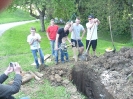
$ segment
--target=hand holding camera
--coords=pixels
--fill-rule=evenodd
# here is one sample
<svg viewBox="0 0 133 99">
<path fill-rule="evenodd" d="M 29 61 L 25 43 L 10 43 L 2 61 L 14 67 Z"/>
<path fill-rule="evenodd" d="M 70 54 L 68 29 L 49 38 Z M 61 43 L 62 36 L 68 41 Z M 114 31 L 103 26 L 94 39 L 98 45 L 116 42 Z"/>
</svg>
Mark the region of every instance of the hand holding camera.
<svg viewBox="0 0 133 99">
<path fill-rule="evenodd" d="M 34 41 L 38 41 L 38 38 L 34 38 Z"/>
<path fill-rule="evenodd" d="M 5 71 L 4 73 L 7 75 L 14 71 L 16 74 L 20 74 L 21 72 L 21 68 L 19 64 L 20 63 L 15 62 L 11 62 L 10 64 L 9 62 L 9 65 Z"/>
<path fill-rule="evenodd" d="M 14 62 L 13 63 L 13 69 L 16 74 L 20 74 L 21 72 L 21 68 L 19 64 L 20 63 Z"/>
</svg>

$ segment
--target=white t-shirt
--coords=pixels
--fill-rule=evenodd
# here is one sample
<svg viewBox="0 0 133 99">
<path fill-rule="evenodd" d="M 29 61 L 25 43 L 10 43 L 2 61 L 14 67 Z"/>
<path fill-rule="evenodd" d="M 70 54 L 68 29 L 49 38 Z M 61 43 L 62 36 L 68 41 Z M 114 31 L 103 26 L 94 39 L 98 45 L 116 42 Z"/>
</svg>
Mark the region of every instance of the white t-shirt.
<svg viewBox="0 0 133 99">
<path fill-rule="evenodd" d="M 94 40 L 98 39 L 97 32 L 98 24 L 96 22 L 91 29 L 89 28 L 87 28 L 87 35 L 86 40 L 91 40 L 89 39 Z M 89 23 L 90 22 L 86 23 L 86 27 L 87 27 L 91 24 Z M 91 34 L 92 35 L 92 39 L 91 36 Z M 93 33 L 94 34 L 92 34 L 92 33 Z"/>
<path fill-rule="evenodd" d="M 37 39 L 41 39 L 41 36 L 39 34 L 35 33 L 34 37 L 32 34 L 28 35 L 27 40 L 28 44 L 29 43 L 33 40 L 39 38 Z M 40 48 L 40 43 L 38 41 L 34 41 L 33 44 L 30 45 L 30 49 L 32 50 Z"/>
<path fill-rule="evenodd" d="M 72 39 L 76 40 L 80 38 L 80 35 L 81 31 L 84 31 L 84 27 L 80 24 L 76 25 L 76 23 L 74 23 L 72 27 L 71 39 Z"/>
</svg>

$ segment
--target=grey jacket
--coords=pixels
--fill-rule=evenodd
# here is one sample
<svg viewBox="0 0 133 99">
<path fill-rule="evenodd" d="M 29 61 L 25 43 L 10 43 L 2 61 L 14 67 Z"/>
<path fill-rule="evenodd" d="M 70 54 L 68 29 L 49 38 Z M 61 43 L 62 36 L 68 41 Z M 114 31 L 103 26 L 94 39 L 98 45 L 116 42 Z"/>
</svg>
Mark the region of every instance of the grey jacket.
<svg viewBox="0 0 133 99">
<path fill-rule="evenodd" d="M 21 86 L 22 80 L 22 76 L 18 74 L 15 75 L 14 81 L 12 85 L 7 85 L 1 84 L 9 77 L 7 75 L 3 74 L 0 76 L 0 99 L 15 99 L 12 95 L 18 92 Z"/>
</svg>

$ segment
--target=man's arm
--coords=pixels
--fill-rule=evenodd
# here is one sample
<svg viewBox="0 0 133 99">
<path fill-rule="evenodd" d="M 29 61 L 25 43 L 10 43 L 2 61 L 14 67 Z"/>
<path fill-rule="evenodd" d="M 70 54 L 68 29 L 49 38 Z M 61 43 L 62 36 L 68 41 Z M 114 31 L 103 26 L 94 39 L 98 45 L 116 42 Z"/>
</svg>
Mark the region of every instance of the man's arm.
<svg viewBox="0 0 133 99">
<path fill-rule="evenodd" d="M 46 33 L 48 40 L 50 40 L 49 33 L 49 26 L 46 31 Z"/>
<path fill-rule="evenodd" d="M 71 42 L 70 40 L 67 35 L 67 39 L 70 44 Z"/>
<path fill-rule="evenodd" d="M 3 74 L 0 76 L 0 84 L 1 84 L 9 77 L 7 75 Z"/>
<path fill-rule="evenodd" d="M 81 41 L 84 36 L 86 31 L 85 30 L 84 28 L 82 31 Z"/>
<path fill-rule="evenodd" d="M 97 23 L 98 26 L 100 24 L 100 22 L 97 18 L 93 19 L 95 20 L 95 23 Z"/>
<path fill-rule="evenodd" d="M 16 73 L 13 84 L 11 85 L 4 85 L 0 84 L 0 97 L 8 97 L 18 92 L 20 88 L 22 80 L 22 79 L 21 75 L 17 74 Z"/>
<path fill-rule="evenodd" d="M 32 45 L 34 43 L 34 39 L 33 38 L 32 40 L 30 36 L 27 37 L 27 42 L 30 44 L 28 45 Z"/>
<path fill-rule="evenodd" d="M 2 84 L 8 77 L 8 73 L 9 75 L 12 71 L 13 73 L 13 67 L 8 66 L 6 70 L 3 72 L 5 73 L 0 76 L 0 84 Z"/>
<path fill-rule="evenodd" d="M 69 28 L 69 32 L 72 32 L 73 30 L 73 21 L 71 21 L 71 27 Z"/>
<path fill-rule="evenodd" d="M 55 50 L 59 49 L 58 48 L 58 44 L 59 34 L 57 32 L 55 43 Z"/>
<path fill-rule="evenodd" d="M 86 27 L 91 29 L 95 24 L 98 25 L 100 24 L 100 21 L 96 18 L 94 19 L 92 19 L 91 23 L 90 21 L 88 25 L 86 25 Z"/>
<path fill-rule="evenodd" d="M 46 34 L 49 41 L 50 39 L 48 32 L 46 32 Z"/>
<path fill-rule="evenodd" d="M 86 27 L 90 29 L 94 26 L 95 22 L 94 21 L 90 23 L 90 21 Z"/>
<path fill-rule="evenodd" d="M 37 39 L 36 37 L 35 41 L 41 42 L 41 38 L 40 34 L 37 33 Z"/>
<path fill-rule="evenodd" d="M 21 73 L 21 69 L 20 65 L 16 62 L 15 61 L 13 67 L 8 66 L 8 67 L 5 72 L 4 71 L 3 77 L 8 75 L 10 73 L 14 71 L 16 75 L 15 75 L 13 84 L 12 85 L 8 85 L 0 84 L 0 97 L 4 98 L 4 99 L 9 97 L 14 94 L 18 92 L 20 88 L 22 81 L 22 76 L 20 75 Z"/>
</svg>

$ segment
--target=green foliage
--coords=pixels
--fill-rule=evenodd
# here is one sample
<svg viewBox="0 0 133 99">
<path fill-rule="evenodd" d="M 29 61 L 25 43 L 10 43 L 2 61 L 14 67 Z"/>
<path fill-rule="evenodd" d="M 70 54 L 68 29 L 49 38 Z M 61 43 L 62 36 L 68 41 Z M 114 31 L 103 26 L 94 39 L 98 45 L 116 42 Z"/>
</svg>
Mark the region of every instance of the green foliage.
<svg viewBox="0 0 133 99">
<path fill-rule="evenodd" d="M 25 12 L 19 9 L 18 9 L 14 11 L 11 11 L 7 10 L 1 13 L 0 12 L 0 17 L 1 21 L 0 19 L 0 24 L 5 23 L 14 22 L 23 21 L 30 20 L 34 20 L 34 18 L 30 16 L 28 12 L 25 11 Z"/>
<path fill-rule="evenodd" d="M 75 12 L 74 5 L 74 0 L 51 0 L 52 2 L 52 4 L 54 8 L 53 17 L 56 17 L 64 19 L 66 21 L 68 21 L 71 17 L 71 15 Z"/>
</svg>

